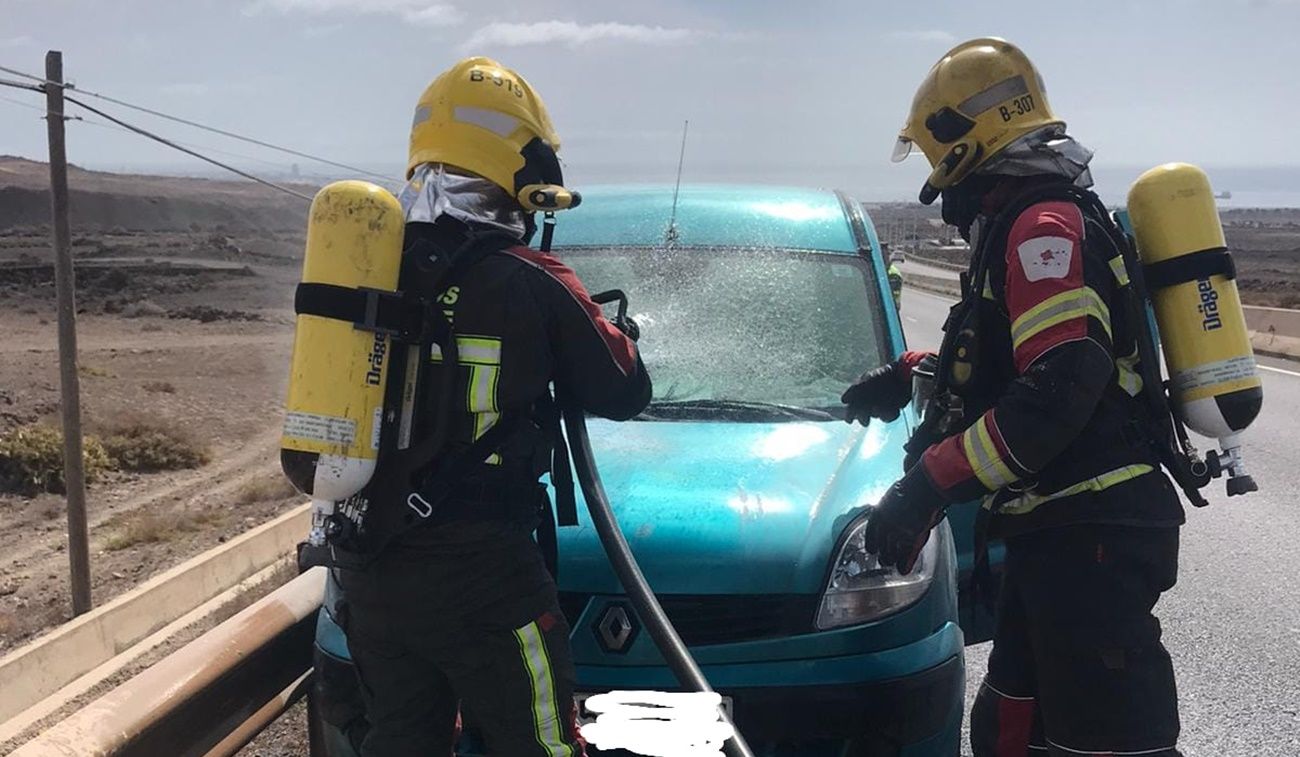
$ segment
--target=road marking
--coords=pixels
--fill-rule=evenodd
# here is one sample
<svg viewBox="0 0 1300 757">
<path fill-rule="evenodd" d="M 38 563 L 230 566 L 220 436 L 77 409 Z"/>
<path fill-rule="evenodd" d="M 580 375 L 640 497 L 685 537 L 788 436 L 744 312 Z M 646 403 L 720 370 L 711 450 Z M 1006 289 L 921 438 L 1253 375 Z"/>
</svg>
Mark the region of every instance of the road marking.
<svg viewBox="0 0 1300 757">
<path fill-rule="evenodd" d="M 1283 369 L 1265 365 L 1258 365 L 1257 367 L 1261 369 L 1275 372 L 1296 377 L 1300 377 L 1300 372 L 1297 372 Z"/>
<path fill-rule="evenodd" d="M 917 319 L 914 318 L 909 316 L 904 316 L 905 320 L 912 323 L 916 323 Z"/>
<path fill-rule="evenodd" d="M 907 291 L 914 294 L 939 300 L 949 303 L 953 303 L 956 302 L 956 298 L 937 294 L 914 288 L 908 287 Z"/>
</svg>

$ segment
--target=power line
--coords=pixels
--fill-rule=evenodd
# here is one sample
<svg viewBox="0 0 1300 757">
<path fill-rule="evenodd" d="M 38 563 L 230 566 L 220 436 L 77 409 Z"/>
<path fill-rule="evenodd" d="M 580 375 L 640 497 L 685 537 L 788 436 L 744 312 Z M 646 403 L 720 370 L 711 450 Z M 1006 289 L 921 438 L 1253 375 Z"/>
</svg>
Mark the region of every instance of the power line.
<svg viewBox="0 0 1300 757">
<path fill-rule="evenodd" d="M 72 84 L 61 85 L 37 76 L 6 67 L 0 66 L 1 71 L 36 81 L 46 86 L 64 86 L 68 89 L 74 89 L 81 94 L 154 116 L 269 149 L 345 169 L 356 173 L 383 180 L 391 184 L 396 183 L 392 177 L 363 169 L 235 133 L 131 103 L 99 93 L 78 89 Z"/>
<path fill-rule="evenodd" d="M 43 77 L 30 74 L 3 66 L 0 66 L 0 70 L 8 73 L 14 75 L 44 84 L 49 83 L 53 83 Z"/>
<path fill-rule="evenodd" d="M 126 122 L 65 94 L 64 99 L 78 106 L 98 115 L 119 126 L 221 168 L 241 176 L 257 183 L 304 200 L 311 203 L 312 197 L 282 185 L 267 180 L 224 163 L 139 127 Z"/>
<path fill-rule="evenodd" d="M 44 92 L 42 86 L 36 85 L 32 85 L 4 79 L 0 79 L 0 85 L 5 86 L 39 92 Z"/>
<path fill-rule="evenodd" d="M 192 149 L 251 161 L 277 168 L 284 168 L 283 164 L 265 160 L 257 157 L 223 150 L 207 146 L 173 140 L 178 144 Z M 102 122 L 79 115 L 72 116 L 65 113 L 64 118 L 68 120 L 74 120 L 88 125 L 130 134 L 136 134 L 131 130 L 112 123 Z M 6 101 L 16 105 L 36 111 L 48 116 L 52 113 L 45 107 L 0 95 L 0 101 Z"/>
</svg>

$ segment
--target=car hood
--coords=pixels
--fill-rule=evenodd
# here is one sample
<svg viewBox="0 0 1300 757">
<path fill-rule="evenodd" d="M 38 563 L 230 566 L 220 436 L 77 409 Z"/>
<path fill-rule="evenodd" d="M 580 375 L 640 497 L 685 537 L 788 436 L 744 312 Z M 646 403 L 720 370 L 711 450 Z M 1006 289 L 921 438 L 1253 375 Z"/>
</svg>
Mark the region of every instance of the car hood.
<svg viewBox="0 0 1300 757">
<path fill-rule="evenodd" d="M 733 423 L 729 422 L 631 422 L 618 424 L 594 419 L 588 422 L 597 465 L 621 528 L 654 592 L 664 594 L 806 594 L 822 591 L 831 551 L 843 530 L 865 505 L 875 502 L 900 473 L 907 428 L 903 421 L 873 424 L 867 429 L 838 422 Z M 623 592 L 609 565 L 579 490 L 579 526 L 559 529 L 560 587 L 563 591 L 617 594 Z"/>
</svg>

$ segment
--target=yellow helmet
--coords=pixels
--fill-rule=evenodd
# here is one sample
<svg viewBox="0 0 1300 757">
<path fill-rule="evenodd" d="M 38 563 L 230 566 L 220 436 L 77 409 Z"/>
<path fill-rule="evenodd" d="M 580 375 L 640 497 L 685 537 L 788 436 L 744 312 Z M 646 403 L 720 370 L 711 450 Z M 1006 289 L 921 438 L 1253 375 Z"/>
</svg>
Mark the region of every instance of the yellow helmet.
<svg viewBox="0 0 1300 757">
<path fill-rule="evenodd" d="M 916 144 L 934 169 L 920 192 L 920 201 L 928 205 L 947 187 L 953 186 L 1021 136 L 1048 125 L 1065 123 L 1051 112 L 1040 74 L 1025 54 L 1016 46 L 999 38 L 981 38 L 962 43 L 948 52 L 935 64 L 917 90 L 906 124 L 901 129 L 892 159 L 896 162 L 907 156 Z"/>
<path fill-rule="evenodd" d="M 563 187 L 563 177 L 556 153 L 561 145 L 542 100 L 520 74 L 487 57 L 465 58 L 437 77 L 422 94 L 416 106 L 410 138 L 407 178 L 423 163 L 441 163 L 477 174 L 502 187 L 528 211 L 553 211 L 575 206 L 580 198 Z"/>
</svg>

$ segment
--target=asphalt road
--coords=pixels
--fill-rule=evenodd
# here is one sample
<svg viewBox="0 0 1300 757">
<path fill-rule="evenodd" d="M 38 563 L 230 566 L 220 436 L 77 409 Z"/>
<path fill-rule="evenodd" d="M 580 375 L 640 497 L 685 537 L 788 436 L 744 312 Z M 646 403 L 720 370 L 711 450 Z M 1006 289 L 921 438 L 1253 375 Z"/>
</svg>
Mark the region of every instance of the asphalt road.
<svg viewBox="0 0 1300 757">
<path fill-rule="evenodd" d="M 1261 490 L 1247 497 L 1226 498 L 1221 480 L 1207 489 L 1210 506 L 1202 509 L 1188 508 L 1188 521 L 1182 536 L 1179 584 L 1163 597 L 1157 609 L 1178 677 L 1183 735 L 1179 745 L 1186 757 L 1295 757 L 1300 754 L 1300 504 L 1300 363 L 1261 358 L 1265 408 L 1247 435 L 1244 447 L 1250 471 Z M 950 300 L 908 288 L 903 295 L 903 325 L 912 349 L 936 349 Z M 968 648 L 967 703 L 969 707 L 984 671 L 990 644 Z"/>
</svg>

